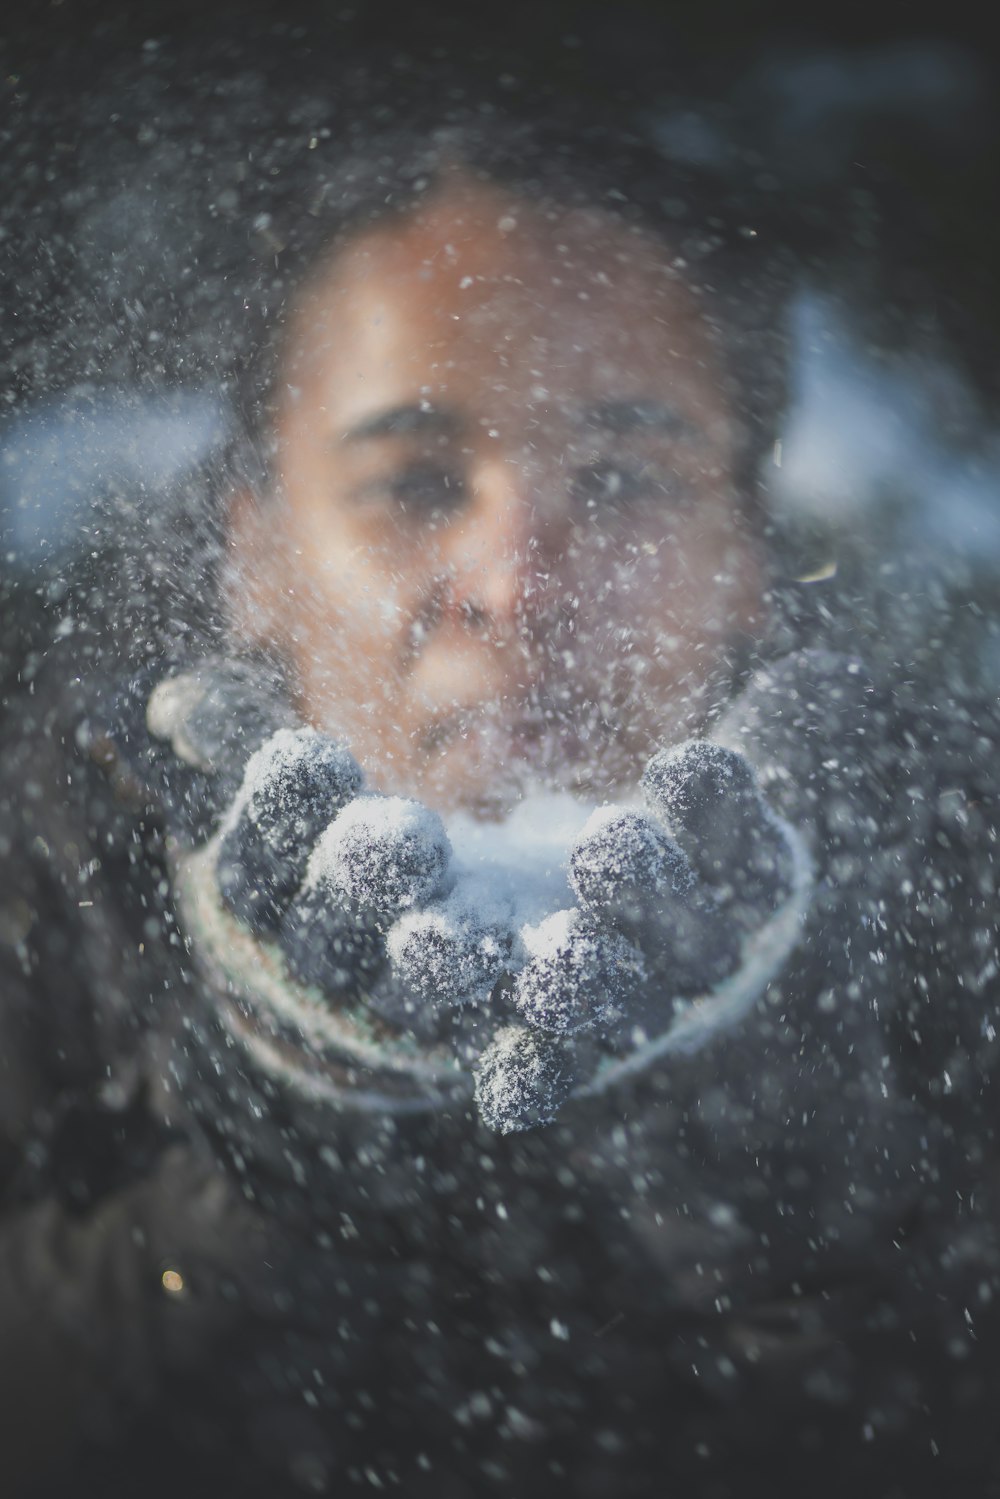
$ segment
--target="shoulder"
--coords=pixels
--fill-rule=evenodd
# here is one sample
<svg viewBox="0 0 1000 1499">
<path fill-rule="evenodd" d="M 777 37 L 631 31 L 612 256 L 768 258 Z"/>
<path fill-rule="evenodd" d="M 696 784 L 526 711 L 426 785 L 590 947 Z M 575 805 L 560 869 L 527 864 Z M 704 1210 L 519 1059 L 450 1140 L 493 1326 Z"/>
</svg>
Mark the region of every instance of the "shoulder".
<svg viewBox="0 0 1000 1499">
<path fill-rule="evenodd" d="M 60 682 L 43 673 L 34 692 L 23 692 L 8 705 L 6 741 L 0 750 L 0 1060 L 4 1085 L 0 1092 L 0 1134 L 8 1148 L 59 1134 L 58 1120 L 103 1117 L 129 1107 L 144 1090 L 145 1042 L 149 1023 L 180 962 L 180 944 L 171 942 L 169 891 L 162 872 L 160 829 L 141 804 L 128 806 L 109 781 L 86 734 L 87 695 L 78 679 Z"/>
</svg>

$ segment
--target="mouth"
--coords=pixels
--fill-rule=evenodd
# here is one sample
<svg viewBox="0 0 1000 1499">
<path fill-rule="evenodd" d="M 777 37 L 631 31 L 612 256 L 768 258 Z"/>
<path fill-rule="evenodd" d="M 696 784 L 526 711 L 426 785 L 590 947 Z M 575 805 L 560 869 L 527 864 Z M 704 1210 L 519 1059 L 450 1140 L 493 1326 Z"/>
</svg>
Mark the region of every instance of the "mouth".
<svg viewBox="0 0 1000 1499">
<path fill-rule="evenodd" d="M 484 744 L 493 743 L 504 752 L 521 752 L 531 757 L 557 741 L 568 749 L 583 742 L 576 715 L 570 717 L 565 710 L 536 699 L 529 703 L 519 699 L 501 699 L 461 705 L 456 704 L 433 714 L 418 731 L 417 741 L 421 750 L 430 753 L 443 748 L 457 740 L 474 738 Z"/>
<path fill-rule="evenodd" d="M 458 755 L 484 777 L 503 781 L 579 794 L 604 793 L 621 779 L 622 766 L 617 763 L 628 759 L 628 770 L 635 770 L 614 726 L 588 703 L 569 711 L 565 704 L 536 699 L 527 704 L 522 701 L 462 706 L 439 712 L 423 725 L 415 741 L 421 756 L 432 763 Z"/>
<path fill-rule="evenodd" d="M 541 771 L 566 773 L 573 767 L 578 767 L 594 754 L 597 745 L 579 714 L 567 715 L 565 711 L 542 707 L 512 722 L 509 731 L 511 746 L 515 753 Z"/>
</svg>

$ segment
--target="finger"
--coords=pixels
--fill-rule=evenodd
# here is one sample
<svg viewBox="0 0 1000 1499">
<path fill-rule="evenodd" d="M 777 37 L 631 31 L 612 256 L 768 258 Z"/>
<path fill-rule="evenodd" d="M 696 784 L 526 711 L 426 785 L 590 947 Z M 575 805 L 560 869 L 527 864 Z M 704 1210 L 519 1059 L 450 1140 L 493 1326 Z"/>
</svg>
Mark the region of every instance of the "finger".
<svg viewBox="0 0 1000 1499">
<path fill-rule="evenodd" d="M 294 726 L 295 716 L 272 673 L 245 661 L 212 657 L 193 668 L 164 677 L 151 692 L 147 707 L 147 724 L 151 735 L 167 742 L 176 758 L 196 769 L 213 773 L 242 771 L 250 757 L 280 728 Z"/>
<path fill-rule="evenodd" d="M 534 927 L 523 929 L 521 935 L 529 959 L 515 976 L 511 998 L 514 1006 L 529 1025 L 549 1032 L 569 1034 L 591 1028 L 612 1028 L 621 1021 L 647 975 L 641 953 L 617 933 L 596 926 L 581 910 L 559 911 Z"/>
<path fill-rule="evenodd" d="M 653 912 L 665 905 L 682 902 L 691 894 L 696 875 L 681 847 L 650 819 L 637 812 L 612 807 L 599 809 L 588 821 L 570 857 L 569 876 L 571 886 L 583 905 L 597 917 L 603 916 L 615 922 L 636 925 L 643 924 Z"/>
<path fill-rule="evenodd" d="M 278 933 L 293 975 L 304 982 L 314 984 L 331 997 L 356 998 L 369 992 L 386 965 L 385 930 L 394 917 L 420 906 L 439 891 L 446 877 L 451 851 L 440 817 L 413 800 L 365 795 L 350 801 L 326 827 L 312 849 L 298 890 L 291 899 Z"/>
<path fill-rule="evenodd" d="M 279 938 L 290 973 L 300 982 L 318 987 L 326 996 L 352 1001 L 365 998 L 384 969 L 385 963 L 384 939 L 378 925 L 368 913 L 336 903 L 320 885 L 306 885 L 294 897 L 281 924 Z"/>
<path fill-rule="evenodd" d="M 325 829 L 310 857 L 308 884 L 321 887 L 336 904 L 357 906 L 385 923 L 410 910 L 420 907 L 443 890 L 451 859 L 451 847 L 440 816 L 412 799 L 371 795 L 353 799 Z"/>
<path fill-rule="evenodd" d="M 468 886 L 420 910 L 404 915 L 390 930 L 387 949 L 395 972 L 406 986 L 427 1003 L 457 1006 L 486 1002 L 509 963 L 514 940 L 510 922 L 490 909 L 497 904 Z"/>
<path fill-rule="evenodd" d="M 345 747 L 311 729 L 280 730 L 250 758 L 240 792 L 222 831 L 217 866 L 217 881 L 224 901 L 233 913 L 258 934 L 277 933 L 290 901 L 303 880 L 312 848 L 330 821 L 357 793 L 362 783 L 362 772 Z"/>
<path fill-rule="evenodd" d="M 551 1123 L 572 1089 L 575 1080 L 574 1047 L 567 1037 L 550 1035 L 518 1025 L 501 1028 L 482 1053 L 474 1070 L 476 1103 L 484 1125 L 502 1134 L 517 1132 Z"/>
<path fill-rule="evenodd" d="M 710 889 L 713 898 L 744 930 L 753 930 L 790 893 L 792 876 L 792 857 L 785 831 L 764 800 L 753 767 L 743 755 L 708 741 L 690 740 L 680 746 L 659 752 L 648 763 L 640 783 L 650 809 L 669 823 L 700 878 Z"/>
<path fill-rule="evenodd" d="M 570 857 L 570 883 L 585 909 L 599 922 L 610 921 L 643 952 L 663 999 L 705 992 L 734 970 L 740 960 L 739 934 L 698 882 L 688 856 L 656 823 L 639 812 L 618 808 L 603 808 L 592 816 Z M 643 1002 L 643 1019 L 648 1022 L 648 1005 Z"/>
</svg>

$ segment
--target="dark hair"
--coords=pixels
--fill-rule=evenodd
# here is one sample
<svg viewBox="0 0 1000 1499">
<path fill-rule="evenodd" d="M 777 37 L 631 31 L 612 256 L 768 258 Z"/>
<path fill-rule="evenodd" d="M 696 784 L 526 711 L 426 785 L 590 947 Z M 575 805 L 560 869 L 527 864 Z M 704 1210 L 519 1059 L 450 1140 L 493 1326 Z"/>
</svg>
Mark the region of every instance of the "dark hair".
<svg viewBox="0 0 1000 1499">
<path fill-rule="evenodd" d="M 668 161 L 646 138 L 608 126 L 511 122 L 486 113 L 419 133 L 397 129 L 355 145 L 315 141 L 309 177 L 296 201 L 285 191 L 280 208 L 258 216 L 253 226 L 253 274 L 242 298 L 245 314 L 233 392 L 242 431 L 232 456 L 236 481 L 266 488 L 275 383 L 280 370 L 285 333 L 299 290 L 317 264 L 354 236 L 414 209 L 456 165 L 477 179 L 548 206 L 602 208 L 666 241 L 673 263 L 699 299 L 720 354 L 728 402 L 742 429 L 737 478 L 748 505 L 756 504 L 762 457 L 771 451 L 785 407 L 786 344 L 783 313 L 790 283 L 790 259 L 772 235 L 746 220 L 746 204 L 733 207 L 729 195 L 703 173 Z"/>
</svg>

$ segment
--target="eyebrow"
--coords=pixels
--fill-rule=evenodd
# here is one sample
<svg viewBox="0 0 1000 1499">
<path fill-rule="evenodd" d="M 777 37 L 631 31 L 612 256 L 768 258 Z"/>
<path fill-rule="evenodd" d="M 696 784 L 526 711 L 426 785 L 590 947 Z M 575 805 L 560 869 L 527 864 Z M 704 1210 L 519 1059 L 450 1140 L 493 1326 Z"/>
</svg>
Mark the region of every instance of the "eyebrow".
<svg viewBox="0 0 1000 1499">
<path fill-rule="evenodd" d="M 676 408 L 660 401 L 639 399 L 602 401 L 589 406 L 580 414 L 579 423 L 584 428 L 596 428 L 617 435 L 641 429 L 657 430 L 675 436 L 696 436 L 698 431 L 694 423 Z"/>
<path fill-rule="evenodd" d="M 599 429 L 615 435 L 646 429 L 687 437 L 698 434 L 696 426 L 675 407 L 656 400 L 604 400 L 588 406 L 578 415 L 577 424 L 584 429 Z M 456 436 L 464 425 L 457 412 L 445 407 L 435 407 L 426 402 L 406 404 L 381 410 L 363 418 L 343 433 L 341 441 L 351 443 L 393 437 L 428 435 Z"/>
<path fill-rule="evenodd" d="M 455 412 L 443 407 L 434 407 L 427 403 L 415 403 L 385 409 L 362 419 L 342 434 L 342 441 L 350 443 L 393 436 L 407 436 L 431 434 L 455 435 L 462 426 L 461 420 Z"/>
</svg>

